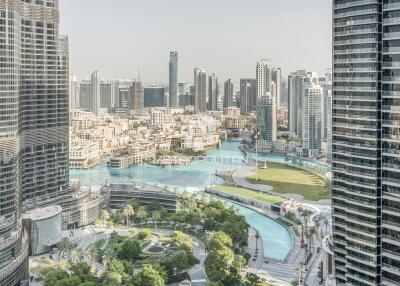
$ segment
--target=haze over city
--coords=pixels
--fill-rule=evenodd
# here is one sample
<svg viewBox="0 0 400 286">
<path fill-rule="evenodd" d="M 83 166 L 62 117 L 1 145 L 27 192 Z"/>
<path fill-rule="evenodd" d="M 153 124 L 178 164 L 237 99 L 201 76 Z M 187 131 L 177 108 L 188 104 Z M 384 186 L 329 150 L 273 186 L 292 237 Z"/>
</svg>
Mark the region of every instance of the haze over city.
<svg viewBox="0 0 400 286">
<path fill-rule="evenodd" d="M 139 69 L 145 84 L 166 82 L 168 78 L 168 67 L 166 63 L 170 50 L 176 50 L 180 53 L 179 74 L 179 81 L 193 82 L 193 67 L 201 67 L 216 73 L 221 78 L 231 78 L 236 82 L 241 78 L 254 76 L 256 62 L 261 58 L 268 58 L 282 68 L 283 75 L 298 69 L 305 69 L 322 73 L 331 66 L 331 0 L 259 0 L 245 1 L 231 0 L 207 1 L 152 0 L 148 1 L 126 0 L 109 1 L 105 0 L 60 0 L 61 15 L 60 26 L 61 34 L 69 35 L 70 49 L 71 72 L 81 79 L 89 78 L 92 70 L 99 70 L 102 78 L 130 78 L 137 77 Z"/>
</svg>

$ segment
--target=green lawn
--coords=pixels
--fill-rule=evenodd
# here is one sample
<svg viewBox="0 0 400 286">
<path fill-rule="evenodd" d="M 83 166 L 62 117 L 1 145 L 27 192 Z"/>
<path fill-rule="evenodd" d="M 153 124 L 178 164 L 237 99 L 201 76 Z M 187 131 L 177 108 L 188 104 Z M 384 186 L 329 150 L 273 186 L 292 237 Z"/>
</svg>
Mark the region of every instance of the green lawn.
<svg viewBox="0 0 400 286">
<path fill-rule="evenodd" d="M 287 200 L 278 196 L 265 194 L 239 187 L 232 186 L 226 185 L 220 185 L 215 188 L 222 191 L 232 194 L 257 200 L 269 203 L 273 205 L 275 205 L 279 206 Z"/>
<path fill-rule="evenodd" d="M 254 184 L 263 184 L 273 186 L 273 191 L 277 193 L 288 194 L 288 193 L 302 195 L 306 200 L 317 201 L 323 199 L 330 199 L 330 194 L 327 189 L 325 181 L 319 177 L 304 170 L 276 163 L 267 163 L 267 169 L 259 169 L 258 176 L 259 180 L 255 181 L 255 176 L 246 178 L 248 181 Z"/>
</svg>

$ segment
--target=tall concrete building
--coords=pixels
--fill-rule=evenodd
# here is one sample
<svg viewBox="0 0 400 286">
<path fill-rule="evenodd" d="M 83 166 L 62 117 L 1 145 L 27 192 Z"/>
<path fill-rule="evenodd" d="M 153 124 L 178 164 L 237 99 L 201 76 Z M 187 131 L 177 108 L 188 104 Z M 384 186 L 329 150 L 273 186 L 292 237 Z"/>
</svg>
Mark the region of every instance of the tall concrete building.
<svg viewBox="0 0 400 286">
<path fill-rule="evenodd" d="M 277 109 L 276 100 L 269 92 L 265 95 L 258 98 L 257 107 L 257 127 L 259 130 L 260 135 L 259 142 L 265 141 L 264 145 L 273 143 L 277 138 Z"/>
<path fill-rule="evenodd" d="M 258 98 L 265 95 L 270 92 L 270 86 L 272 79 L 272 68 L 271 61 L 266 59 L 264 59 L 257 63 L 256 70 L 257 90 L 257 98 Z"/>
<path fill-rule="evenodd" d="M 175 51 L 170 53 L 169 68 L 169 107 L 172 108 L 178 108 L 178 104 L 179 100 L 178 95 L 178 53 Z"/>
<path fill-rule="evenodd" d="M 400 44 L 399 40 L 400 22 L 400 1 L 364 1 L 334 0 L 333 5 L 334 29 L 333 106 L 332 157 L 333 179 L 332 184 L 333 232 L 336 272 L 337 285 L 400 285 L 400 199 L 400 126 Z"/>
<path fill-rule="evenodd" d="M 71 76 L 70 84 L 69 89 L 70 87 L 69 94 L 69 108 L 70 110 L 74 110 L 78 107 L 79 99 L 79 92 L 80 94 L 79 88 L 79 84 L 75 76 Z"/>
<path fill-rule="evenodd" d="M 249 113 L 256 110 L 257 98 L 257 83 L 256 79 L 241 79 L 240 82 L 240 105 L 241 113 L 244 114 Z"/>
<path fill-rule="evenodd" d="M 98 71 L 94 71 L 91 76 L 91 112 L 98 116 L 100 115 L 101 108 L 100 87 L 100 80 Z"/>
<path fill-rule="evenodd" d="M 321 104 L 322 94 L 322 90 L 321 86 L 311 84 L 306 86 L 303 98 L 302 109 L 302 125 L 302 134 L 303 148 L 305 151 L 304 155 L 311 158 L 316 157 L 320 153 L 321 147 L 322 137 L 321 139 L 322 131 Z"/>
<path fill-rule="evenodd" d="M 144 106 L 145 108 L 152 107 L 164 107 L 165 105 L 164 101 L 165 93 L 165 88 L 161 86 L 150 86 L 144 88 Z"/>
<path fill-rule="evenodd" d="M 85 81 L 81 81 L 79 85 L 79 99 L 78 106 L 79 108 L 89 112 L 92 112 L 92 94 L 91 90 L 92 88 L 92 84 L 90 80 L 83 80 Z"/>
<path fill-rule="evenodd" d="M 128 101 L 129 101 L 128 106 L 129 104 L 130 109 L 135 112 L 140 112 L 144 107 L 144 89 L 141 81 L 139 80 L 135 80 L 137 81 L 133 81 L 129 89 L 130 93 Z"/>
<path fill-rule="evenodd" d="M 58 1 L 36 1 L 33 5 L 32 1 L 13 0 L 0 0 L 0 38 L 2 42 L 0 60 L 2 64 L 1 77 L 7 79 L 7 84 L 0 85 L 0 111 L 1 115 L 0 120 L 0 238 L 0 286 L 15 286 L 28 276 L 28 248 L 22 227 L 21 200 L 33 197 L 42 197 L 68 188 L 68 127 L 69 91 L 68 38 L 59 36 L 59 22 Z"/>
<path fill-rule="evenodd" d="M 278 111 L 279 110 L 282 102 L 282 81 L 281 68 L 273 68 L 272 71 L 272 81 L 275 85 L 275 96 L 277 107 Z M 272 92 L 271 93 L 272 95 Z"/>
<path fill-rule="evenodd" d="M 224 92 L 223 107 L 225 108 L 232 107 L 234 106 L 233 89 L 233 84 L 231 79 L 228 79 L 224 84 Z"/>
<path fill-rule="evenodd" d="M 208 83 L 208 110 L 211 111 L 217 111 L 218 109 L 218 102 L 219 90 L 218 79 L 215 74 L 213 74 L 209 76 Z"/>
<path fill-rule="evenodd" d="M 118 81 L 112 80 L 107 80 L 105 81 L 101 81 L 100 86 L 100 107 L 103 109 L 108 109 L 108 111 L 116 107 L 115 104 L 118 91 L 116 87 Z"/>
<path fill-rule="evenodd" d="M 288 78 L 288 128 L 291 136 L 296 136 L 302 139 L 302 131 L 303 109 L 302 105 L 305 87 L 306 79 L 306 71 L 297 71 L 297 72 L 290 74 Z"/>
<path fill-rule="evenodd" d="M 207 111 L 207 76 L 205 70 L 197 68 L 195 68 L 194 71 L 194 108 L 196 113 L 202 113 Z"/>
</svg>

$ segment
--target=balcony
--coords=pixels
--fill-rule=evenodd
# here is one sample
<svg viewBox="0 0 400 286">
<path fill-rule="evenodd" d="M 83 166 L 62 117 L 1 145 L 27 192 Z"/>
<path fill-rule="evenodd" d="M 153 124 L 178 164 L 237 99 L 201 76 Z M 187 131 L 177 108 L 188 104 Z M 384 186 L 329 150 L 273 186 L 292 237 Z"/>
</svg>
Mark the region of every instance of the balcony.
<svg viewBox="0 0 400 286">
<path fill-rule="evenodd" d="M 400 241 L 398 237 L 396 237 L 388 235 L 382 235 L 382 238 L 383 242 L 384 242 L 395 245 L 400 246 Z M 400 257 L 400 254 L 399 255 Z"/>
<path fill-rule="evenodd" d="M 357 6 L 367 5 L 372 4 L 376 4 L 379 2 L 376 0 L 359 0 L 361 1 L 347 2 L 349 3 L 337 4 L 335 5 L 335 9 L 342 9 Z"/>
<path fill-rule="evenodd" d="M 365 15 L 379 13 L 378 9 L 376 8 L 372 8 L 368 9 L 356 9 L 351 11 L 343 12 L 336 11 L 336 13 L 334 13 L 334 18 L 352 17 L 353 16 Z"/>
<path fill-rule="evenodd" d="M 383 221 L 382 222 L 382 226 L 385 227 L 385 226 L 389 228 L 394 229 L 397 231 L 400 230 L 400 222 L 394 222 L 385 220 Z"/>
<path fill-rule="evenodd" d="M 390 33 L 385 33 L 383 34 L 383 38 L 384 40 L 391 39 L 395 39 L 400 38 L 400 32 L 388 32 Z"/>
<path fill-rule="evenodd" d="M 354 29 L 342 31 L 335 31 L 334 34 L 336 36 L 348 36 L 362 34 L 379 33 L 376 28 L 368 28 L 364 29 Z"/>
<path fill-rule="evenodd" d="M 335 50 L 334 54 L 337 55 L 354 54 L 371 53 L 377 53 L 377 49 L 375 48 L 364 48 L 360 49 L 351 49 Z"/>
<path fill-rule="evenodd" d="M 395 266 L 391 264 L 386 263 L 382 263 L 382 267 L 384 271 L 387 271 L 392 273 L 398 275 L 398 274 L 400 271 L 400 267 Z"/>
<path fill-rule="evenodd" d="M 392 3 L 388 3 L 383 5 L 383 10 L 386 11 L 391 10 L 400 9 L 400 2 L 396 2 Z"/>
<path fill-rule="evenodd" d="M 400 283 L 400 281 L 395 281 L 385 277 L 382 277 L 382 285 L 385 286 L 398 286 Z"/>
<path fill-rule="evenodd" d="M 0 281 L 4 280 L 7 276 L 11 275 L 28 259 L 29 249 L 28 245 L 24 245 L 20 254 L 20 255 L 13 260 L 4 268 L 0 270 Z"/>
<path fill-rule="evenodd" d="M 21 233 L 19 232 L 12 232 L 10 236 L 4 239 L 0 240 L 0 250 L 3 249 L 4 249 L 16 243 L 20 237 Z"/>
</svg>

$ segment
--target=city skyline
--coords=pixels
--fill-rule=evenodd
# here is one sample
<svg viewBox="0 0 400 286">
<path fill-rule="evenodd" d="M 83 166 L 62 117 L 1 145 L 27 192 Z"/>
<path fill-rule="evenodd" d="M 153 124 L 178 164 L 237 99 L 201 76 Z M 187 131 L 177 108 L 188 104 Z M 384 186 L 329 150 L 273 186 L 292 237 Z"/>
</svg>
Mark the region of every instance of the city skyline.
<svg viewBox="0 0 400 286">
<path fill-rule="evenodd" d="M 238 86 L 239 79 L 253 77 L 256 62 L 263 58 L 269 58 L 281 68 L 284 75 L 305 67 L 309 70 L 322 73 L 331 66 L 331 1 L 293 1 L 289 0 L 279 1 L 255 1 L 252 5 L 239 1 L 220 1 L 216 4 L 206 0 L 200 5 L 194 2 L 180 3 L 174 1 L 166 3 L 154 0 L 137 5 L 137 1 L 120 0 L 121 5 L 116 6 L 106 1 L 92 1 L 60 0 L 60 8 L 63 12 L 60 27 L 62 34 L 68 34 L 70 38 L 71 64 L 71 72 L 81 80 L 88 79 L 94 70 L 98 70 L 103 77 L 111 79 L 136 78 L 140 75 L 145 84 L 168 82 L 168 56 L 170 51 L 176 50 L 180 54 L 179 71 L 179 81 L 192 82 L 193 68 L 200 67 L 219 76 L 223 80 L 230 78 Z M 206 32 L 204 40 L 189 40 L 192 36 L 196 39 L 194 33 L 201 35 Z M 97 20 L 114 14 L 119 16 L 113 17 L 113 22 Z M 137 12 L 133 18 L 130 12 L 134 7 Z M 313 44 L 309 45 L 308 37 L 313 38 Z M 176 6 L 176 9 L 169 9 L 165 14 L 165 9 Z M 152 15 L 150 22 L 145 15 Z M 210 46 L 209 42 L 217 43 Z M 261 33 L 261 28 L 266 31 Z"/>
</svg>

